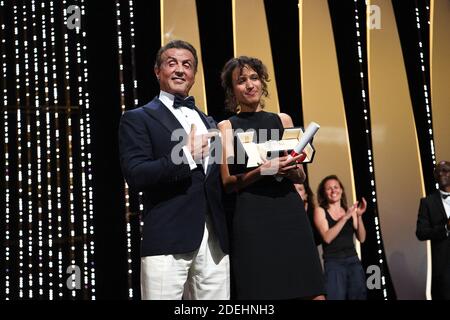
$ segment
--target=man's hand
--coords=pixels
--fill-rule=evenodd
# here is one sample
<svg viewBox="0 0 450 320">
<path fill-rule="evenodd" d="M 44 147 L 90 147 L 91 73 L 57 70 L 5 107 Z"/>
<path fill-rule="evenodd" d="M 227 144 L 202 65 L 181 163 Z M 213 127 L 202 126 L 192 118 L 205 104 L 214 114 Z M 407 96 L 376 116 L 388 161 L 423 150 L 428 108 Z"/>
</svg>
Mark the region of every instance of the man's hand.
<svg viewBox="0 0 450 320">
<path fill-rule="evenodd" d="M 202 160 L 204 158 L 209 155 L 209 148 L 208 141 L 210 138 L 218 135 L 218 132 L 211 132 L 204 134 L 196 135 L 196 128 L 195 124 L 192 124 L 190 133 L 187 138 L 187 142 L 186 146 L 190 152 L 194 161 Z"/>
</svg>

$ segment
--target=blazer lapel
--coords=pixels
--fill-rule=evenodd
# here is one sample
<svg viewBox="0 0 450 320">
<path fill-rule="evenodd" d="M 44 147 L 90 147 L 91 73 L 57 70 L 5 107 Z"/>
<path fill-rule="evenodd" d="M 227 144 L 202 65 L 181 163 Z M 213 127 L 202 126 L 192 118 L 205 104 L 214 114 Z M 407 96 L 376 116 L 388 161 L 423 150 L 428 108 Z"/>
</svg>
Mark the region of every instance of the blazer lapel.
<svg viewBox="0 0 450 320">
<path fill-rule="evenodd" d="M 187 135 L 181 124 L 171 112 L 164 105 L 160 100 L 156 97 L 148 104 L 143 107 L 146 112 L 153 118 L 161 123 L 168 131 L 171 135 L 176 129 L 181 129 L 181 131 L 186 139 Z M 195 109 L 204 123 L 207 129 L 217 129 L 214 119 L 211 117 L 207 116 L 196 107 Z M 206 172 L 206 178 L 211 171 L 212 164 L 210 160 Z"/>
<path fill-rule="evenodd" d="M 180 123 L 172 113 L 164 105 L 160 100 L 156 97 L 148 104 L 143 107 L 146 112 L 153 118 L 161 123 L 169 132 L 171 134 L 178 129 L 184 129 Z"/>
<path fill-rule="evenodd" d="M 434 193 L 434 202 L 436 207 L 439 208 L 439 211 L 441 214 L 445 219 L 446 220 L 448 219 L 445 210 L 444 205 L 441 198 L 441 194 L 440 194 L 439 190 Z"/>
<path fill-rule="evenodd" d="M 213 118 L 206 115 L 200 110 L 196 107 L 195 108 L 195 109 L 198 113 L 200 116 L 200 117 L 205 125 L 207 129 L 215 129 L 217 128 L 215 122 Z"/>
</svg>

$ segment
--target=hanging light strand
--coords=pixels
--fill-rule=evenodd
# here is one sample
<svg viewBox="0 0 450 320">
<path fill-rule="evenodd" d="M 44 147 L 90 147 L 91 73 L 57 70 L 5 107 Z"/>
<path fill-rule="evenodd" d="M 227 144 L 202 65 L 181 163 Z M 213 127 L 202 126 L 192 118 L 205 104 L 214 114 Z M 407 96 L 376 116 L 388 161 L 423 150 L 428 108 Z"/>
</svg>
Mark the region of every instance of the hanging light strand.
<svg viewBox="0 0 450 320">
<path fill-rule="evenodd" d="M 415 7 L 416 25 L 418 40 L 418 48 L 421 77 L 423 82 L 423 98 L 424 96 L 423 106 L 425 110 L 427 126 L 427 131 L 429 142 L 430 149 L 433 165 L 434 167 L 436 164 L 436 159 L 435 148 L 432 123 L 431 102 L 430 86 L 427 80 L 428 79 L 427 75 L 428 71 L 426 66 L 425 57 L 423 37 L 422 35 L 424 28 L 429 26 L 423 26 L 420 17 L 420 12 L 417 0 L 415 2 Z M 426 5 L 426 14 L 428 25 L 430 24 L 429 17 L 430 16 L 429 9 L 429 4 Z M 436 188 L 438 188 L 438 184 L 436 184 Z"/>
<path fill-rule="evenodd" d="M 83 236 L 86 240 L 83 244 L 83 265 L 84 283 L 89 284 L 90 289 L 91 299 L 95 301 L 95 269 L 94 258 L 95 248 L 93 239 L 94 235 L 94 219 L 93 202 L 91 150 L 90 117 L 90 103 L 88 87 L 87 47 L 86 31 L 77 32 L 77 67 L 79 78 L 79 108 L 82 110 L 80 118 L 81 168 L 82 192 L 82 201 L 83 215 L 82 219 L 83 227 Z M 80 0 L 81 14 L 81 26 L 83 26 L 84 18 L 86 14 L 85 0 Z"/>
<path fill-rule="evenodd" d="M 47 31 L 47 25 L 46 2 L 41 2 L 41 17 L 42 39 L 43 75 L 45 89 L 44 94 L 45 127 L 45 148 L 46 152 L 45 157 L 46 184 L 47 202 L 46 210 L 47 236 L 46 243 L 47 241 L 47 268 L 48 272 L 46 276 L 48 280 L 48 299 L 53 301 L 53 280 L 54 282 L 53 273 L 54 273 L 53 266 L 53 248 L 52 225 L 52 211 L 53 209 L 51 196 L 52 192 L 51 157 L 52 144 L 51 115 L 49 104 L 50 102 L 49 93 L 50 83 L 49 79 L 48 52 L 47 46 L 49 45 Z"/>
<path fill-rule="evenodd" d="M 370 178 L 370 186 L 371 200 L 374 210 L 374 222 L 375 228 L 378 259 L 378 264 L 381 271 L 381 287 L 384 299 L 387 300 L 387 293 L 386 280 L 384 271 L 383 248 L 381 241 L 381 232 L 377 208 L 377 198 L 375 180 L 375 175 L 373 161 L 373 153 L 371 139 L 370 118 L 366 84 L 367 82 L 367 76 L 364 72 L 365 68 L 363 67 L 368 63 L 364 60 L 361 34 L 361 30 L 366 30 L 366 21 L 362 20 L 358 7 L 358 0 L 354 0 L 356 37 L 358 52 L 358 62 L 360 74 L 361 92 L 361 101 L 363 106 L 365 135 L 367 150 L 367 158 L 368 164 L 367 173 Z M 367 2 L 365 2 L 366 10 L 369 8 Z"/>
<path fill-rule="evenodd" d="M 120 93 L 120 101 L 121 111 L 123 114 L 126 110 L 125 92 L 123 56 L 123 41 L 122 28 L 121 5 L 119 0 L 115 0 L 116 8 L 116 28 L 117 34 L 118 56 L 119 71 Z M 128 279 L 128 295 L 130 299 L 134 296 L 132 285 L 132 266 L 131 243 L 131 226 L 130 219 L 132 214 L 130 210 L 130 201 L 129 190 L 128 185 L 124 182 L 125 203 L 126 233 L 127 261 L 128 269 L 127 273 Z"/>
<path fill-rule="evenodd" d="M 10 146 L 9 137 L 9 133 L 8 98 L 8 94 L 6 76 L 8 71 L 7 67 L 6 46 L 6 27 L 4 22 L 5 12 L 5 4 L 3 0 L 0 0 L 0 17 L 1 21 L 0 26 L 0 35 L 1 40 L 0 47 L 1 55 L 0 59 L 3 73 L 2 84 L 3 108 L 3 127 L 4 159 L 4 164 L 5 188 L 4 192 L 5 196 L 5 233 L 4 237 L 5 243 L 5 250 L 4 254 L 5 264 L 4 268 L 5 278 L 5 300 L 11 300 L 10 291 L 10 278 L 11 276 L 10 271 L 11 267 L 10 254 L 11 250 L 10 245 L 10 215 L 11 211 L 10 204 L 10 167 L 9 152 Z"/>
<path fill-rule="evenodd" d="M 57 279 L 55 279 L 55 283 L 51 283 L 54 289 L 52 292 L 57 291 L 58 297 L 60 300 L 63 296 L 63 286 L 64 281 L 62 245 L 63 240 L 62 229 L 63 210 L 62 209 L 61 160 L 61 137 L 59 113 L 58 104 L 59 106 L 58 82 L 57 65 L 56 53 L 57 49 L 56 45 L 55 24 L 55 15 L 54 0 L 49 0 L 50 14 L 50 28 L 51 50 L 52 78 L 51 84 L 53 99 L 54 116 L 53 123 L 54 136 L 56 177 L 55 176 L 56 184 L 56 229 L 57 251 Z"/>
<path fill-rule="evenodd" d="M 72 116 L 73 108 L 71 98 L 71 82 L 69 48 L 69 34 L 67 26 L 63 28 L 64 58 L 64 93 L 66 117 L 66 153 L 68 160 L 68 175 L 69 173 L 67 196 L 68 194 L 69 216 L 69 221 L 67 221 L 69 236 L 69 245 L 70 243 L 69 252 L 70 266 L 76 267 L 76 245 L 75 240 L 76 236 L 75 227 L 75 213 L 74 204 L 75 200 L 74 189 L 74 182 L 73 143 L 73 129 L 72 131 L 73 121 Z M 76 273 L 72 273 L 72 284 L 69 289 L 70 289 L 72 298 L 75 298 L 77 293 L 76 288 Z M 67 1 L 63 0 L 63 16 L 65 22 L 68 18 L 67 11 Z M 78 32 L 78 27 L 75 31 Z"/>
<path fill-rule="evenodd" d="M 31 112 L 34 110 L 35 118 L 35 129 L 31 136 L 35 136 L 36 146 L 36 167 L 37 169 L 35 177 L 34 189 L 36 190 L 37 208 L 33 211 L 36 211 L 38 236 L 37 253 L 37 288 L 38 296 L 42 297 L 44 293 L 43 286 L 44 286 L 43 271 L 43 203 L 42 168 L 41 125 L 40 116 L 41 118 L 41 111 L 40 92 L 39 88 L 40 84 L 39 71 L 42 64 L 42 53 L 39 60 L 39 47 L 37 27 L 36 6 L 35 0 L 31 0 L 32 26 L 33 61 L 34 85 L 34 108 L 29 107 Z"/>
</svg>

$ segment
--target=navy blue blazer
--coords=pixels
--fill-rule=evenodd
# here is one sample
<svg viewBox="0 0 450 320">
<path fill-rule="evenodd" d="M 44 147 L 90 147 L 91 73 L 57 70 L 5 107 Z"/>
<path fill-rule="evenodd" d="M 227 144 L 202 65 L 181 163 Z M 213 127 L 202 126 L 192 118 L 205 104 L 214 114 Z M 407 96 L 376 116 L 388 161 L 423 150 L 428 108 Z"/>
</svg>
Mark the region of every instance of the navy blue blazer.
<svg viewBox="0 0 450 320">
<path fill-rule="evenodd" d="M 171 158 L 172 149 L 180 142 L 171 140 L 172 132 L 177 129 L 183 129 L 176 117 L 156 98 L 142 107 L 125 112 L 121 119 L 119 127 L 119 143 L 120 161 L 123 174 L 129 186 L 133 190 L 143 193 L 144 215 L 144 224 L 141 245 L 141 256 L 172 254 L 191 252 L 199 248 L 203 235 L 206 215 L 209 210 L 214 230 L 224 252 L 228 253 L 229 249 L 226 219 L 222 201 L 222 185 L 220 175 L 219 164 L 209 164 L 205 175 L 201 167 L 191 171 L 187 160 L 180 164 L 174 163 Z M 197 109 L 207 129 L 216 128 L 215 121 Z M 184 138 L 188 135 L 184 131 Z"/>
<path fill-rule="evenodd" d="M 446 234 L 445 226 L 448 220 L 441 198 L 440 191 L 436 191 L 425 198 L 421 198 L 417 223 L 416 235 L 419 240 L 431 240 L 432 262 L 432 295 L 433 299 L 450 299 L 450 238 Z"/>
</svg>

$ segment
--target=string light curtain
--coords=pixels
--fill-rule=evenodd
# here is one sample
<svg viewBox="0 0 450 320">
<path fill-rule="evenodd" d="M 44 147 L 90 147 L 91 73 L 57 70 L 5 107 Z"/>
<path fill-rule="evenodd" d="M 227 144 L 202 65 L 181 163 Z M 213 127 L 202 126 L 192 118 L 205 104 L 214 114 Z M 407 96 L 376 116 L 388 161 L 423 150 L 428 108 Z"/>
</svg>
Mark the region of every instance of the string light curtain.
<svg viewBox="0 0 450 320">
<path fill-rule="evenodd" d="M 115 0 L 116 12 L 116 23 L 117 39 L 120 93 L 120 102 L 121 114 L 127 110 L 137 107 L 139 103 L 137 92 L 137 86 L 135 56 L 135 40 L 134 5 L 133 0 L 119 1 Z M 137 237 L 140 239 L 142 222 L 140 218 L 140 213 L 143 209 L 138 200 L 138 196 L 129 189 L 127 183 L 124 181 L 125 208 L 127 261 L 127 275 L 128 297 L 130 300 L 136 297 L 136 289 L 133 285 L 134 281 L 134 277 L 138 277 L 138 273 L 133 273 L 134 266 L 136 263 L 136 250 L 138 253 L 140 248 L 132 247 L 133 239 Z M 132 223 L 138 220 L 138 223 Z"/>
<path fill-rule="evenodd" d="M 42 0 L 9 0 L 0 2 L 1 45 L 0 51 L 2 70 L 1 88 L 2 92 L 2 112 L 1 131 L 3 172 L 0 176 L 4 213 L 0 218 L 4 230 L 1 263 L 4 282 L 1 287 L 3 299 L 96 299 L 95 284 L 93 206 L 91 143 L 86 34 L 83 30 L 83 20 L 85 16 L 85 0 L 62 1 Z"/>
</svg>

